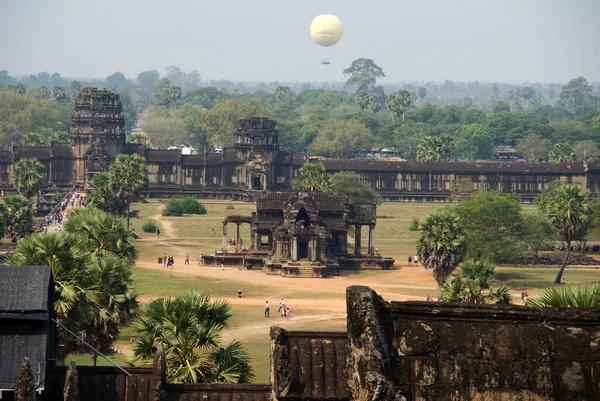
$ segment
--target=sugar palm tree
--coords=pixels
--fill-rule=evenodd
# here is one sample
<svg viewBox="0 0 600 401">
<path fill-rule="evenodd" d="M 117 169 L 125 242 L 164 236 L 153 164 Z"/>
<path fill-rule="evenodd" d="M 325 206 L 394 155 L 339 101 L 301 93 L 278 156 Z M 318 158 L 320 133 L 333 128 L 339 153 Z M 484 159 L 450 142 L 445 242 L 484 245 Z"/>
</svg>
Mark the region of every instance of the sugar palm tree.
<svg viewBox="0 0 600 401">
<path fill-rule="evenodd" d="M 124 220 L 118 217 L 97 209 L 91 209 L 75 210 L 64 224 L 64 228 L 65 232 L 81 235 L 87 240 L 87 247 L 90 253 L 100 257 L 109 254 L 113 254 L 120 258 L 123 258 L 131 266 L 137 258 L 138 254 L 129 231 L 125 225 Z"/>
<path fill-rule="evenodd" d="M 224 301 L 211 301 L 209 297 L 191 291 L 174 299 L 159 298 L 151 302 L 144 313 L 133 321 L 135 336 L 133 341 L 134 361 L 151 361 L 161 345 L 164 347 L 168 368 L 167 380 L 178 383 L 249 383 L 254 377 L 245 348 L 236 340 L 223 348 L 219 342 L 221 334 L 232 314 L 230 305 Z"/>
<path fill-rule="evenodd" d="M 131 202 L 134 198 L 140 197 L 147 189 L 149 185 L 147 167 L 145 158 L 137 154 L 129 155 L 119 154 L 115 162 L 109 167 L 108 173 L 110 186 L 117 194 L 117 196 L 125 201 L 127 205 L 126 219 L 127 227 L 129 227 L 130 219 L 129 215 Z"/>
<path fill-rule="evenodd" d="M 15 186 L 20 194 L 26 198 L 29 199 L 38 192 L 38 191 L 43 185 L 45 180 L 44 165 L 34 158 L 24 158 L 17 161 L 14 166 L 15 182 Z"/>
<path fill-rule="evenodd" d="M 466 235 L 457 216 L 449 210 L 443 210 L 428 215 L 421 226 L 421 233 L 416 246 L 417 252 L 422 264 L 427 268 L 432 268 L 434 277 L 440 286 L 462 260 L 466 252 Z"/>
<path fill-rule="evenodd" d="M 428 162 L 436 161 L 440 161 L 441 156 L 440 155 L 439 143 L 438 138 L 432 137 L 424 137 L 421 141 L 417 146 L 416 151 L 416 157 L 417 161 Z"/>
<path fill-rule="evenodd" d="M 359 106 L 362 111 L 366 110 L 369 105 L 369 95 L 365 92 L 358 92 L 355 97 L 355 101 L 358 106 Z"/>
<path fill-rule="evenodd" d="M 9 196 L 6 196 L 0 200 L 0 214 L 5 215 L 4 221 L 6 233 L 12 238 L 13 242 L 16 242 L 18 238 L 29 232 L 33 226 L 33 210 L 30 202 L 21 195 L 13 195 Z"/>
<path fill-rule="evenodd" d="M 598 307 L 600 296 L 600 284 L 595 282 L 591 287 L 585 286 L 581 287 L 575 286 L 556 286 L 547 288 L 539 297 L 529 298 L 527 301 L 527 305 L 539 308 L 552 307 Z"/>
<path fill-rule="evenodd" d="M 316 163 L 306 162 L 299 170 L 299 174 L 293 182 L 293 188 L 309 191 L 326 191 L 330 189 L 330 185 L 324 165 L 320 163 Z"/>
<path fill-rule="evenodd" d="M 550 157 L 554 163 L 567 163 L 571 162 L 576 155 L 571 144 L 564 142 L 555 144 L 549 154 Z"/>
<path fill-rule="evenodd" d="M 472 303 L 486 304 L 495 303 L 508 303 L 510 299 L 509 289 L 505 286 L 495 289 L 493 288 L 496 274 L 494 264 L 484 259 L 476 261 L 471 259 L 459 264 L 456 275 L 448 277 L 441 287 L 440 292 L 444 301 L 449 302 Z"/>
<path fill-rule="evenodd" d="M 411 104 L 412 102 L 412 95 L 409 91 L 405 90 L 399 90 L 397 94 L 398 95 L 399 103 L 399 110 L 402 114 L 402 121 L 405 121 L 405 112 Z"/>
<path fill-rule="evenodd" d="M 556 189 L 554 198 L 550 199 L 546 209 L 547 216 L 552 226 L 567 244 L 566 256 L 554 282 L 560 284 L 570 253 L 571 247 L 571 243 L 579 233 L 587 229 L 590 219 L 589 207 L 587 198 L 580 186 L 571 184 L 561 186 Z"/>
</svg>

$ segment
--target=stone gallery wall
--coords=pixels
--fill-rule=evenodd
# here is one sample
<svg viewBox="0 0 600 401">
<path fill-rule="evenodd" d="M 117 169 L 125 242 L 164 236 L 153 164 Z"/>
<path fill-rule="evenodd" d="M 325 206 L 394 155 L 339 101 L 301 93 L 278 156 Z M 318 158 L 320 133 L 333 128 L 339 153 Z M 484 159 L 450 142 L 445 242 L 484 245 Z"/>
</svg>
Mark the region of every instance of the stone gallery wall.
<svg viewBox="0 0 600 401">
<path fill-rule="evenodd" d="M 511 305 L 484 305 L 413 302 L 385 302 L 373 291 L 366 287 L 354 286 L 347 290 L 349 350 L 348 363 L 349 386 L 354 400 L 367 400 L 378 394 L 378 399 L 401 400 L 600 400 L 600 309 L 549 309 L 543 310 Z"/>
</svg>

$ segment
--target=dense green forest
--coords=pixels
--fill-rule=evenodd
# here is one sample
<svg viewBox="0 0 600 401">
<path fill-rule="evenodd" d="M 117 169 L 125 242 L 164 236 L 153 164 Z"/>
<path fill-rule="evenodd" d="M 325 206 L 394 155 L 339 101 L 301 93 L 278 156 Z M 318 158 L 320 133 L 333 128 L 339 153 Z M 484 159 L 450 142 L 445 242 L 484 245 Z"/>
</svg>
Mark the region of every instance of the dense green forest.
<svg viewBox="0 0 600 401">
<path fill-rule="evenodd" d="M 263 116 L 277 119 L 281 146 L 292 151 L 332 157 L 371 156 L 375 149 L 394 148 L 402 158 L 425 161 L 482 160 L 491 158 L 494 146 L 514 146 L 523 157 L 532 162 L 567 162 L 600 155 L 600 85 L 590 85 L 582 76 L 562 84 L 532 84 L 524 85 L 468 83 L 453 81 L 378 85 L 384 73 L 371 59 L 357 59 L 343 72 L 348 78 L 346 83 L 305 83 L 301 84 L 269 83 L 235 83 L 225 80 L 204 82 L 197 71 L 187 73 L 176 67 L 169 67 L 163 77 L 155 70 L 142 72 L 133 80 L 117 72 L 102 80 L 62 78 L 59 74 L 42 73 L 18 78 L 0 70 L 0 146 L 7 148 L 10 144 L 41 145 L 68 140 L 68 129 L 77 91 L 88 85 L 121 93 L 127 130 L 140 125 L 144 133 L 130 136 L 130 141 L 146 141 L 153 147 L 187 144 L 201 152 L 232 144 L 236 119 L 252 116 Z"/>
</svg>

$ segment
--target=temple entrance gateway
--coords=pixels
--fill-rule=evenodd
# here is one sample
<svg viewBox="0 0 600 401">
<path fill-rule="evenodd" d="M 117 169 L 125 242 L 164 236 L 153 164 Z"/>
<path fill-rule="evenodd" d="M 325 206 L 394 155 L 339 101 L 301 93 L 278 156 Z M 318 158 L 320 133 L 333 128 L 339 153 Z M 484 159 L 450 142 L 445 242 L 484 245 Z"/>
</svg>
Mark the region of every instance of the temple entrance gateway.
<svg viewBox="0 0 600 401">
<path fill-rule="evenodd" d="M 298 259 L 308 259 L 308 242 L 304 240 L 299 240 L 298 243 Z"/>
<path fill-rule="evenodd" d="M 263 189 L 261 181 L 261 174 L 256 174 L 256 173 L 252 175 L 252 189 L 259 190 Z"/>
</svg>

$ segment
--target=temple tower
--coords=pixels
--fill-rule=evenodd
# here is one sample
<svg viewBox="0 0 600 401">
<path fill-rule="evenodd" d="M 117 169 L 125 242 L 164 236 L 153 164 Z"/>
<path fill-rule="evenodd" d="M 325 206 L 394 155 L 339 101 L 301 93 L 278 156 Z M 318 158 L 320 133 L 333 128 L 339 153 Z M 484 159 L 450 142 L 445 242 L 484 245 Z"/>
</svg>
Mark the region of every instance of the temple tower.
<svg viewBox="0 0 600 401">
<path fill-rule="evenodd" d="M 119 95 L 103 89 L 85 88 L 78 93 L 70 129 L 71 145 L 75 159 L 74 168 L 74 176 L 77 183 L 84 184 L 94 173 L 107 172 L 109 163 L 125 149 L 126 137 L 123 127 L 125 123 L 122 111 L 122 105 L 119 99 Z"/>
<path fill-rule="evenodd" d="M 276 158 L 279 151 L 278 136 L 278 132 L 275 127 L 278 122 L 262 117 L 253 117 L 253 118 L 238 120 L 237 129 L 235 135 L 235 150 L 239 159 L 245 161 L 244 165 L 241 167 L 240 176 L 249 189 L 258 190 L 263 190 L 271 188 L 276 184 L 275 180 L 274 167 Z"/>
</svg>

